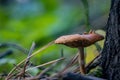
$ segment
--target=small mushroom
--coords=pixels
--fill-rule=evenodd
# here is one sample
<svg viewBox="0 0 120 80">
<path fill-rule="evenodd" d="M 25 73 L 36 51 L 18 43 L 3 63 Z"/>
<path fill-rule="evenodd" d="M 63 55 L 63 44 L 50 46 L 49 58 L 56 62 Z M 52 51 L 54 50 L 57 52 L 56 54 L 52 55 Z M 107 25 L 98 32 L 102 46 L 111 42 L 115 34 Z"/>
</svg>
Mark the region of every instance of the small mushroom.
<svg viewBox="0 0 120 80">
<path fill-rule="evenodd" d="M 93 44 L 98 41 L 105 39 L 104 38 L 102 35 L 98 34 L 93 31 L 88 32 L 90 33 L 81 34 L 83 35 L 78 34 L 68 35 L 62 36 L 56 39 L 55 42 L 57 44 L 63 44 L 70 47 L 74 48 L 78 48 L 79 57 L 78 61 L 80 66 L 80 70 L 81 74 L 85 74 L 86 73 L 85 68 L 84 52 L 84 47 L 87 47 Z"/>
</svg>

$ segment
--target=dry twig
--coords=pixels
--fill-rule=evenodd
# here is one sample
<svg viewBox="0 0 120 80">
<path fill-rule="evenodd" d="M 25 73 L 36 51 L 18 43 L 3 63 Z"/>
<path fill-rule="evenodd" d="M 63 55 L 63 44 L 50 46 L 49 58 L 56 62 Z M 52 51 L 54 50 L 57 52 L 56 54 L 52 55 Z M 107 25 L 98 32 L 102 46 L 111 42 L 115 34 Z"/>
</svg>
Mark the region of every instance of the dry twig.
<svg viewBox="0 0 120 80">
<path fill-rule="evenodd" d="M 16 70 L 16 68 L 26 61 L 28 58 L 25 58 L 25 59 L 21 61 L 21 62 L 16 65 L 16 67 L 15 67 L 11 70 L 6 78 L 6 80 L 8 80 L 12 77 L 12 73 Z M 48 47 L 53 44 L 54 41 L 51 42 L 44 46 L 40 49 L 35 52 L 30 56 L 28 57 L 30 58 L 35 55 L 46 49 Z"/>
</svg>

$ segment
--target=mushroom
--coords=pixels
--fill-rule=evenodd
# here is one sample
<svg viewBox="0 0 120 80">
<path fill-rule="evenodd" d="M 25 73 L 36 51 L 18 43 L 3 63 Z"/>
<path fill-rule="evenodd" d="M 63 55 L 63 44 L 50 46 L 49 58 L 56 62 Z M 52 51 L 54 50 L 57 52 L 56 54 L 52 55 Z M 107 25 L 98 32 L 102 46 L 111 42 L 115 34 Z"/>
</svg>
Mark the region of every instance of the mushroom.
<svg viewBox="0 0 120 80">
<path fill-rule="evenodd" d="M 79 34 L 68 35 L 62 36 L 56 39 L 55 42 L 57 44 L 63 44 L 70 47 L 74 48 L 78 48 L 79 57 L 78 60 L 80 66 L 80 70 L 81 74 L 85 74 L 86 73 L 85 68 L 84 52 L 84 47 L 87 47 L 93 44 L 98 41 L 105 39 L 104 38 L 102 35 L 98 34 L 93 31 L 88 32 L 90 33 L 85 33 L 81 35 Z"/>
</svg>

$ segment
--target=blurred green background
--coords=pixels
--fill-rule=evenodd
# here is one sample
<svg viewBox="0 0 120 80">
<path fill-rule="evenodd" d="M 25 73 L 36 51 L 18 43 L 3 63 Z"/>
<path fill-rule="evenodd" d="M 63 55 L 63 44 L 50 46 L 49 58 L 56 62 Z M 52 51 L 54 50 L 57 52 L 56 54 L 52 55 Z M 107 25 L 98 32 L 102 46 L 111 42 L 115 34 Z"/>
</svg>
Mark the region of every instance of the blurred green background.
<svg viewBox="0 0 120 80">
<path fill-rule="evenodd" d="M 26 49 L 29 49 L 33 41 L 37 44 L 36 45 L 35 51 L 41 48 L 41 47 L 54 40 L 58 37 L 62 35 L 78 33 L 82 33 L 89 30 L 88 28 L 95 30 L 99 29 L 99 33 L 104 35 L 106 33 L 102 30 L 105 30 L 105 27 L 107 20 L 109 12 L 110 4 L 110 0 L 88 0 L 88 5 L 88 9 L 87 6 L 86 0 L 0 0 L 0 43 L 12 43 L 17 44 L 21 46 Z M 77 53 L 77 49 L 73 49 L 65 46 L 60 45 L 56 45 L 54 44 L 48 48 L 44 51 L 32 58 L 33 63 L 37 65 L 43 63 L 59 58 L 61 56 L 60 52 L 62 48 L 64 52 L 64 56 L 67 58 L 71 57 Z M 0 50 L 0 54 L 1 54 L 7 50 L 13 50 L 13 54 L 12 54 L 1 59 L 0 60 L 0 73 L 7 73 L 14 67 L 13 64 L 16 64 L 26 57 L 27 57 L 27 55 L 20 51 L 11 47 L 3 48 L 1 46 Z M 97 52 L 95 46 L 91 46 L 87 48 L 86 47 L 85 51 L 87 55 L 86 59 L 87 63 L 94 58 L 97 54 Z M 101 44 L 99 45 L 103 46 L 103 41 L 102 41 L 98 43 Z M 88 18 L 86 14 L 87 13 L 90 14 Z M 89 13 L 86 10 L 89 9 Z M 87 24 L 88 20 L 89 22 L 88 26 Z"/>
</svg>

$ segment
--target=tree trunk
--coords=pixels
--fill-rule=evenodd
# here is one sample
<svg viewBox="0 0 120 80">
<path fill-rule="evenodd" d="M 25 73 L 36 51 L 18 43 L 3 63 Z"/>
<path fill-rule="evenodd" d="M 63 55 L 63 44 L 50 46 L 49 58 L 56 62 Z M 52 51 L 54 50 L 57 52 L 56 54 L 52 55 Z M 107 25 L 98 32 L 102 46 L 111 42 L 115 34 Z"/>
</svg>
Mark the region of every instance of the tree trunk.
<svg viewBox="0 0 120 80">
<path fill-rule="evenodd" d="M 107 24 L 106 39 L 105 41 L 103 50 L 101 54 L 101 65 L 103 69 L 104 77 L 109 80 L 120 80 L 120 0 L 111 0 L 111 7 L 109 16 Z"/>
</svg>

